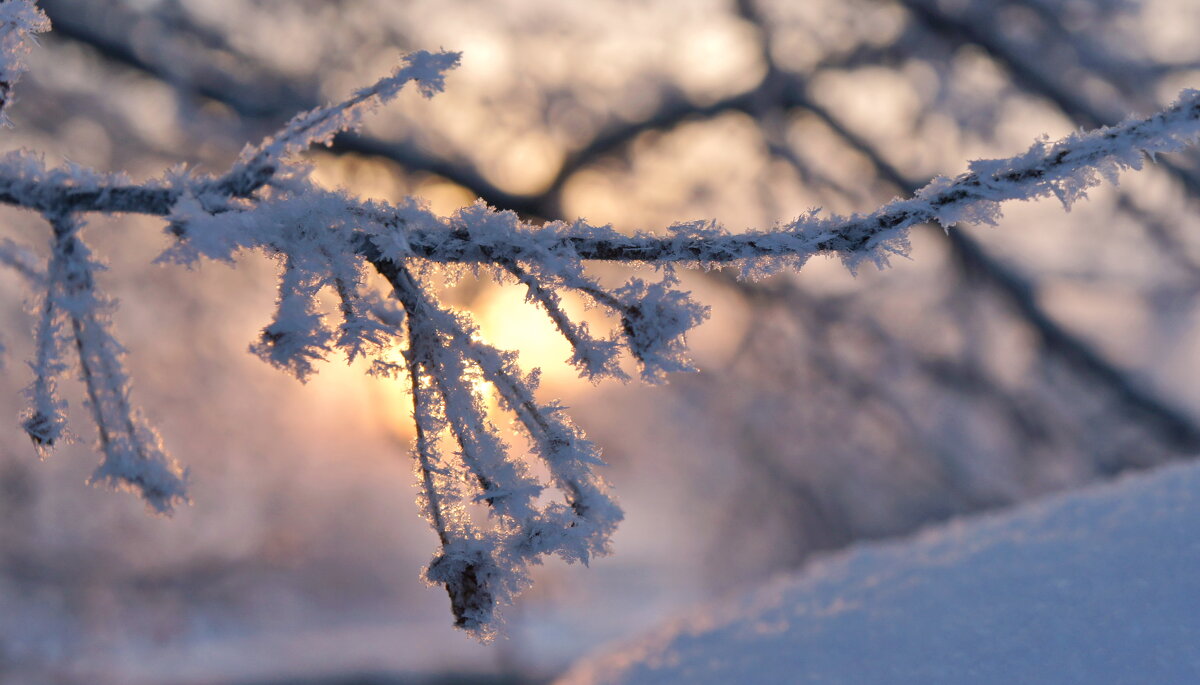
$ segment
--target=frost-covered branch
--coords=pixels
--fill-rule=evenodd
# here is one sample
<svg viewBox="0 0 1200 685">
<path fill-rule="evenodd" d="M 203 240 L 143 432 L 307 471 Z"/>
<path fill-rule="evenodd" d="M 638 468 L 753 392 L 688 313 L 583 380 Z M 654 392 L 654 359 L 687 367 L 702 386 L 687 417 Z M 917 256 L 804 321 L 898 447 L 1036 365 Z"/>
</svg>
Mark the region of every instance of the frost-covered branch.
<svg viewBox="0 0 1200 685">
<path fill-rule="evenodd" d="M 27 269 L 46 292 L 38 311 L 26 430 L 41 452 L 66 438 L 65 403 L 57 392 L 73 348 L 104 458 L 92 479 L 138 490 L 153 509 L 165 512 L 186 498 L 186 472 L 172 461 L 132 403 L 120 347 L 107 320 L 113 304 L 96 289 L 94 274 L 100 267 L 81 237 L 84 213 L 141 214 L 163 217 L 171 243 L 159 261 L 190 266 L 203 259 L 233 262 L 241 251 L 263 251 L 281 264 L 277 310 L 249 349 L 269 363 L 304 381 L 330 353 L 368 361 L 371 372 L 406 377 L 414 400 L 414 461 L 424 514 L 437 534 L 440 547 L 424 576 L 447 589 L 457 625 L 485 638 L 495 630 L 496 610 L 528 584 L 528 567 L 548 554 L 583 563 L 608 551 L 610 536 L 622 515 L 594 467 L 602 465 L 599 451 L 566 416 L 561 405 L 537 398 L 537 374 L 519 369 L 515 354 L 486 345 L 468 316 L 440 304 L 425 275 L 448 264 L 468 264 L 503 281 L 520 283 L 573 347 L 572 362 L 586 378 L 625 377 L 620 361 L 625 353 L 651 382 L 690 368 L 684 340 L 708 311 L 679 289 L 674 267 L 735 265 L 745 277 L 801 265 L 815 254 L 837 255 L 853 268 L 865 260 L 883 265 L 890 254 L 906 252 L 906 230 L 915 224 L 995 223 L 1002 202 L 1054 195 L 1067 206 L 1123 168 L 1140 168 L 1144 157 L 1179 149 L 1200 137 L 1200 92 L 1186 91 L 1175 105 L 1154 116 L 1052 142 L 1041 141 L 1012 159 L 975 162 L 961 177 L 937 179 L 908 198 L 895 200 L 871 213 L 847 217 L 808 215 L 766 231 L 730 233 L 712 221 L 677 224 L 660 233 L 625 234 L 581 221 L 535 224 L 480 202 L 448 217 L 435 216 L 418 200 L 384 204 L 317 187 L 293 158 L 312 145 L 359 126 L 364 113 L 390 99 L 409 81 L 428 97 L 441 90 L 445 72 L 458 63 L 457 53 L 414 53 L 396 72 L 341 102 L 299 115 L 217 177 L 177 172 L 144 184 L 71 166 L 52 170 L 28 152 L 0 158 L 0 202 L 42 213 L 53 227 L 52 257 L 45 269 Z M 483 400 L 492 391 L 550 477 L 541 482 L 501 436 Z M 621 287 L 606 288 L 586 273 L 590 260 L 654 266 L 665 272 L 657 281 L 634 277 Z M 571 292 L 604 308 L 617 322 L 608 334 L 595 335 L 562 308 L 562 295 Z M 318 299 L 328 288 L 340 303 L 333 316 L 324 314 Z M 0 245 L 0 261 L 21 268 L 20 251 Z M 367 286 L 371 269 L 386 279 L 389 288 L 377 293 Z"/>
<path fill-rule="evenodd" d="M 45 280 L 46 288 L 36 333 L 35 379 L 28 392 L 32 405 L 23 425 L 33 442 L 43 454 L 63 437 L 66 423 L 64 413 L 67 404 L 57 396 L 58 377 L 69 367 L 63 357 L 69 344 L 73 343 L 90 410 L 98 433 L 98 446 L 104 457 L 90 480 L 138 491 L 149 506 L 158 513 L 169 513 L 176 504 L 186 500 L 186 474 L 164 451 L 159 437 L 130 402 L 129 380 L 122 365 L 123 348 L 113 337 L 108 320 L 113 303 L 97 291 L 93 272 L 100 268 L 79 234 L 84 224 L 72 214 L 47 215 L 54 232 L 53 253 Z"/>
<path fill-rule="evenodd" d="M 994 223 L 1000 216 L 1002 202 L 1055 196 L 1067 207 L 1103 180 L 1115 181 L 1120 169 L 1141 169 L 1144 158 L 1185 148 L 1200 134 L 1200 91 L 1186 90 L 1175 104 L 1150 117 L 1073 135 L 1056 142 L 1038 141 L 1027 152 L 1009 159 L 972 162 L 969 172 L 952 179 L 940 176 L 909 199 L 894 200 L 872 213 L 845 218 L 808 215 L 772 230 L 731 234 L 710 223 L 678 224 L 669 228 L 668 238 L 644 233 L 628 237 L 609 228 L 578 222 L 532 226 L 512 219 L 496 221 L 497 213 L 474 207 L 446 220 L 423 213 L 415 218 L 412 207 L 359 202 L 310 187 L 309 191 L 346 202 L 345 209 L 365 221 L 402 230 L 409 254 L 385 257 L 415 257 L 437 263 L 485 263 L 502 265 L 506 259 L 536 252 L 579 259 L 643 263 L 679 263 L 703 265 L 746 263 L 752 270 L 756 262 L 773 259 L 802 260 L 817 254 L 836 254 L 854 265 L 865 259 L 884 262 L 889 253 L 901 250 L 904 230 L 919 223 Z M 63 207 L 75 212 L 131 213 L 166 215 L 175 210 L 185 188 L 168 186 L 77 183 L 45 170 L 27 156 L 17 155 L 0 161 L 0 202 L 42 211 Z M 218 224 L 251 224 L 249 213 L 266 212 L 276 205 L 268 199 L 246 207 L 235 221 L 213 214 L 203 223 L 216 232 Z M 481 241 L 469 232 L 482 222 L 488 222 L 488 235 Z M 197 238 L 206 243 L 216 239 L 196 231 Z"/>
<path fill-rule="evenodd" d="M 403 67 L 369 87 L 360 90 L 347 100 L 297 115 L 278 133 L 256 148 L 246 148 L 241 159 L 213 188 L 222 194 L 243 197 L 255 191 L 275 175 L 284 159 L 307 149 L 314 144 L 329 144 L 337 133 L 359 129 L 363 114 L 392 100 L 408 82 L 415 82 L 424 97 L 430 97 L 444 89 L 444 72 L 456 66 L 461 56 L 457 53 L 430 53 L 422 51 L 406 56 Z"/>
<path fill-rule="evenodd" d="M 590 468 L 601 463 L 597 448 L 584 438 L 555 405 L 539 406 L 533 395 L 537 377 L 520 374 L 513 353 L 503 353 L 477 340 L 472 323 L 437 306 L 406 267 L 394 265 L 380 267 L 407 312 L 408 349 L 405 354 L 414 400 L 414 416 L 417 426 L 416 459 L 426 515 L 438 534 L 443 550 L 426 571 L 428 580 L 446 586 L 458 625 L 485 636 L 494 631 L 493 611 L 528 584 L 525 567 L 547 553 L 582 562 L 608 551 L 608 539 L 622 515 L 607 493 L 607 486 Z M 544 461 L 563 500 L 539 508 L 535 500 L 545 489 L 512 454 L 489 419 L 477 386 L 481 380 L 495 388 L 505 409 L 516 416 L 536 454 Z M 495 531 L 487 535 L 467 516 L 467 503 L 484 503 L 488 508 Z M 438 433 L 449 433 L 459 448 L 460 464 L 451 463 L 435 445 Z"/>
<path fill-rule="evenodd" d="M 25 58 L 31 49 L 34 41 L 34 35 L 49 30 L 50 24 L 45 15 L 30 0 L 8 0 L 0 4 L 0 124 L 9 124 L 6 111 L 12 99 L 13 88 L 21 76 L 27 69 Z"/>
</svg>

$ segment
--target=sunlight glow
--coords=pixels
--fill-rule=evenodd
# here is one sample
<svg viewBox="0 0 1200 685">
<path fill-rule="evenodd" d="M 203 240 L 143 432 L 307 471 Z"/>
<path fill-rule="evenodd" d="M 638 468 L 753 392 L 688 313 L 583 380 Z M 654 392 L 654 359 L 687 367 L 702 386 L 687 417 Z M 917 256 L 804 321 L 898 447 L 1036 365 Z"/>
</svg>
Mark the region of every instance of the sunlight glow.
<svg viewBox="0 0 1200 685">
<path fill-rule="evenodd" d="M 578 379 L 574 369 L 565 362 L 572 354 L 570 346 L 542 309 L 524 302 L 525 288 L 517 285 L 490 286 L 477 300 L 473 309 L 483 338 L 499 349 L 518 351 L 521 365 L 524 369 L 542 368 L 542 385 L 554 392 Z"/>
</svg>

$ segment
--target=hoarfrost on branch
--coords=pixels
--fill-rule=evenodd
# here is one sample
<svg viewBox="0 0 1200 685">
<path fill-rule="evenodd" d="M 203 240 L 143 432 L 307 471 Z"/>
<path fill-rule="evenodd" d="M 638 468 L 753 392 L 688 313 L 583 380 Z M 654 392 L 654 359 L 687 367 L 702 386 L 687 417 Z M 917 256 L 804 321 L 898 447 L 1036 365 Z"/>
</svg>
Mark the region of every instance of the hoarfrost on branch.
<svg viewBox="0 0 1200 685">
<path fill-rule="evenodd" d="M 298 154 L 359 126 L 363 115 L 392 99 L 410 82 L 427 98 L 441 91 L 458 54 L 418 52 L 407 56 L 398 70 L 340 103 L 298 115 L 258 146 L 248 147 L 226 174 L 209 176 L 171 169 L 159 181 L 140 184 L 75 166 L 48 169 L 33 152 L 11 153 L 0 160 L 0 202 L 43 214 L 50 229 L 51 257 L 44 265 L 23 245 L 0 243 L 0 263 L 13 268 L 41 293 L 35 326 L 35 354 L 23 427 L 42 456 L 69 436 L 59 386 L 70 369 L 79 371 L 103 457 L 91 481 L 137 491 L 154 512 L 167 513 L 187 499 L 187 471 L 172 459 L 134 401 L 110 318 L 115 303 L 97 288 L 94 273 L 104 268 L 86 243 L 84 214 L 131 214 L 162 216 L 171 243 L 158 261 L 190 266 L 202 259 L 232 262 L 240 251 L 259 250 L 275 257 L 282 266 L 276 314 L 249 348 L 266 361 L 304 381 L 331 352 L 370 360 L 371 373 L 404 377 L 412 392 L 416 435 L 413 453 L 423 513 L 435 531 L 441 548 L 424 573 L 429 582 L 446 586 L 457 625 L 484 639 L 495 633 L 496 612 L 528 584 L 527 568 L 548 554 L 584 563 L 609 551 L 609 538 L 623 516 L 594 467 L 603 465 L 598 450 L 557 405 L 537 399 L 537 374 L 518 369 L 516 356 L 483 343 L 469 316 L 441 305 L 426 280 L 440 266 L 465 263 L 500 280 L 521 283 L 574 349 L 570 361 L 586 379 L 625 378 L 618 359 L 627 351 L 651 383 L 689 368 L 684 338 L 708 313 L 681 290 L 673 269 L 735 266 L 745 278 L 798 267 L 815 254 L 836 255 L 852 270 L 865 260 L 883 266 L 891 255 L 907 253 L 907 230 L 917 224 L 996 223 L 1002 202 L 1056 196 L 1067 208 L 1097 184 L 1158 154 L 1188 146 L 1200 136 L 1200 91 L 1184 91 L 1175 104 L 1152 116 L 1050 142 L 1042 139 L 1011 159 L 972 162 L 965 175 L 938 178 L 907 199 L 897 199 L 866 215 L 821 217 L 816 211 L 768 231 L 729 232 L 713 221 L 676 224 L 665 232 L 629 235 L 581 221 L 532 224 L 479 202 L 448 217 L 434 216 L 418 198 L 391 205 L 315 186 Z M 0 115 L 8 104 L 34 35 L 50 25 L 30 0 L 0 3 Z M 491 386 L 551 475 L 541 483 L 504 440 L 486 410 L 480 387 Z M 560 304 L 564 292 L 573 292 L 609 312 L 620 325 L 607 336 L 595 336 L 583 322 L 572 321 Z M 589 260 L 653 266 L 662 273 L 656 281 L 633 277 L 622 287 L 606 289 L 584 269 Z M 338 321 L 322 315 L 316 297 L 328 288 L 339 299 Z M 375 292 L 365 284 L 368 269 L 384 276 L 391 292 Z M 492 520 L 481 526 L 468 515 L 469 505 L 485 504 Z M 559 497 L 539 505 L 547 488 Z M 402 348 L 402 363 L 387 353 Z"/>
</svg>

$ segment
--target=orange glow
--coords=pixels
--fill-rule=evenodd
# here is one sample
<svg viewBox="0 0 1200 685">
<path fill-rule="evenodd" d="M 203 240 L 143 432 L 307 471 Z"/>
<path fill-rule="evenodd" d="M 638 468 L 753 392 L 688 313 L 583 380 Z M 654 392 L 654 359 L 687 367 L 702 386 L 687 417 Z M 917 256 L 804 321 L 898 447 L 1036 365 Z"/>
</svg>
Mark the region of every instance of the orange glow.
<svg viewBox="0 0 1200 685">
<path fill-rule="evenodd" d="M 541 368 L 543 385 L 549 390 L 556 390 L 578 378 L 573 369 L 565 361 L 573 354 L 568 344 L 543 310 L 524 301 L 525 287 L 516 285 L 490 285 L 477 300 L 473 309 L 484 340 L 498 349 L 518 351 L 521 366 L 526 369 Z"/>
</svg>

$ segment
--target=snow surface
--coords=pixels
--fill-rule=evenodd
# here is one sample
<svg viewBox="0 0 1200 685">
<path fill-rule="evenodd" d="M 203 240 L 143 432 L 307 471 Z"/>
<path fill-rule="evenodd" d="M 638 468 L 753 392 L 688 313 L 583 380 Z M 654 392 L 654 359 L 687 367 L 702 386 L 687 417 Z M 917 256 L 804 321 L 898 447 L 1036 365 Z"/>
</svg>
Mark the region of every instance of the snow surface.
<svg viewBox="0 0 1200 685">
<path fill-rule="evenodd" d="M 857 684 L 1010 683 L 1200 683 L 1200 465 L 1187 464 L 1123 478 L 1115 483 L 1062 495 L 999 514 L 951 522 L 905 541 L 862 546 L 813 564 L 803 574 L 781 578 L 756 591 L 699 612 L 644 639 L 578 664 L 560 683 L 852 683 Z"/>
</svg>

